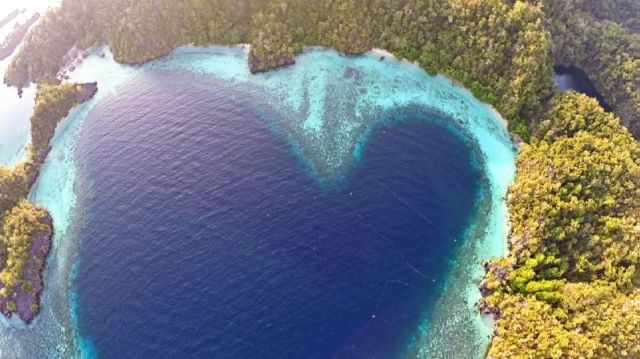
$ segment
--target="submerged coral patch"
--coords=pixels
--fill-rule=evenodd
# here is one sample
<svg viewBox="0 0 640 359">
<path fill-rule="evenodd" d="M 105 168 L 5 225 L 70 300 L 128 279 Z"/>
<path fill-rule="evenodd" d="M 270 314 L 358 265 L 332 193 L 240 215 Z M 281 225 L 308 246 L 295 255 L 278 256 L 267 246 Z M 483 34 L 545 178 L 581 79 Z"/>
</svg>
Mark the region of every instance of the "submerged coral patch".
<svg viewBox="0 0 640 359">
<path fill-rule="evenodd" d="M 402 111 L 413 107 L 431 111 L 448 120 L 448 125 L 471 129 L 473 133 L 468 141 L 484 141 L 483 152 L 492 157 L 492 162 L 508 162 L 513 160 L 509 137 L 500 119 L 491 108 L 475 99 L 468 91 L 455 85 L 452 80 L 441 76 L 431 76 L 411 63 L 395 61 L 379 61 L 376 56 L 346 57 L 334 51 L 319 49 L 309 50 L 296 60 L 298 65 L 255 75 L 250 73 L 246 64 L 246 55 L 242 48 L 182 48 L 175 51 L 173 55 L 151 65 L 155 68 L 188 70 L 230 81 L 248 91 L 263 97 L 270 110 L 275 112 L 278 125 L 283 128 L 303 153 L 310 166 L 326 181 L 334 181 L 347 173 L 357 156 L 359 144 L 366 140 L 366 133 L 386 117 L 380 114 Z"/>
</svg>

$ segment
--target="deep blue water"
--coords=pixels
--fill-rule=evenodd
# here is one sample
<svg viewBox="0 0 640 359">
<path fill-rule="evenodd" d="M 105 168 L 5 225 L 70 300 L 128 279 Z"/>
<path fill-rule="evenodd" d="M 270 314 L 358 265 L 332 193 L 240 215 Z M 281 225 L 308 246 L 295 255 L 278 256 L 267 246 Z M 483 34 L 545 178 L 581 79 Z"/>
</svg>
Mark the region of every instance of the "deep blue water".
<svg viewBox="0 0 640 359">
<path fill-rule="evenodd" d="M 554 66 L 555 78 L 555 82 L 560 89 L 564 91 L 573 90 L 585 94 L 598 100 L 603 109 L 608 112 L 612 112 L 612 108 L 606 102 L 603 96 L 599 93 L 587 74 L 581 69 L 574 67 Z"/>
<path fill-rule="evenodd" d="M 457 133 L 429 122 L 421 112 L 403 123 L 391 124 L 374 131 L 359 161 L 342 182 L 320 186 L 282 134 L 273 125 L 263 103 L 240 88 L 178 72 L 153 71 L 140 76 L 116 96 L 103 100 L 88 117 L 78 144 L 79 167 L 78 182 L 80 243 L 77 286 L 81 334 L 93 341 L 102 358 L 371 358 L 394 358 L 404 353 L 429 309 L 475 208 L 482 171 L 474 165 L 472 150 Z"/>
</svg>

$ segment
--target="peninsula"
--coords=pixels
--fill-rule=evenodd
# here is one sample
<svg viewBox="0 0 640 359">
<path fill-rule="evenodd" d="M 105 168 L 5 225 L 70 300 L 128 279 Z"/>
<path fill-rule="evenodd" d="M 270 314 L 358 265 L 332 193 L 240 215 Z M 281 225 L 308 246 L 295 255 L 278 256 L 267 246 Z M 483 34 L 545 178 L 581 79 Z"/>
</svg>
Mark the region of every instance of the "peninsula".
<svg viewBox="0 0 640 359">
<path fill-rule="evenodd" d="M 14 168 L 0 168 L 0 261 L 2 270 L 0 272 L 0 311 L 8 317 L 15 313 L 24 321 L 29 323 L 39 311 L 39 296 L 43 287 L 42 274 L 51 245 L 53 231 L 52 220 L 46 210 L 28 201 L 27 196 L 49 151 L 50 142 L 58 122 L 65 118 L 73 107 L 92 98 L 97 90 L 97 83 L 79 85 L 71 84 L 57 85 L 41 84 L 38 89 L 34 113 L 31 119 L 31 129 L 32 143 L 24 160 Z"/>
</svg>

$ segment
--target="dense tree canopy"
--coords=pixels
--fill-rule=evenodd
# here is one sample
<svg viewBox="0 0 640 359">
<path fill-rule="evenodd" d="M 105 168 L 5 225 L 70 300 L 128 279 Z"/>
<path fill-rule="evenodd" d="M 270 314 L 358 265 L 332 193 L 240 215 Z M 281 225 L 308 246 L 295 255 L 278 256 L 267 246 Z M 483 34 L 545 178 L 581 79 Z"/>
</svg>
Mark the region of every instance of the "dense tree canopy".
<svg viewBox="0 0 640 359">
<path fill-rule="evenodd" d="M 551 64 L 577 65 L 589 73 L 607 100 L 633 133 L 640 133 L 640 42 L 637 1 L 551 0 L 508 1 L 504 0 L 321 0 L 315 1 L 293 0 L 188 0 L 112 0 L 107 2 L 96 0 L 64 0 L 61 9 L 48 14 L 28 35 L 20 53 L 11 65 L 6 75 L 6 82 L 18 86 L 30 81 L 53 78 L 64 63 L 64 55 L 73 46 L 84 48 L 102 42 L 108 43 L 118 62 L 141 63 L 164 55 L 180 45 L 192 45 L 251 43 L 250 65 L 252 70 L 259 71 L 290 64 L 304 46 L 319 45 L 331 47 L 348 54 L 360 53 L 375 47 L 385 48 L 399 56 L 417 62 L 430 73 L 443 73 L 460 81 L 481 99 L 494 105 L 510 122 L 511 129 L 526 136 L 526 125 L 538 119 L 552 93 Z"/>
<path fill-rule="evenodd" d="M 256 72 L 291 63 L 304 46 L 319 45 L 331 47 L 348 54 L 358 54 L 375 47 L 385 48 L 404 58 L 417 62 L 431 73 L 444 73 L 462 82 L 480 98 L 490 103 L 511 120 L 512 127 L 527 135 L 523 121 L 531 119 L 552 92 L 552 69 L 549 42 L 540 5 L 520 1 L 488 0 L 416 0 L 398 1 L 376 0 L 264 0 L 260 1 L 200 0 L 181 1 L 165 0 L 114 0 L 107 2 L 92 0 L 64 0 L 61 9 L 50 14 L 28 35 L 20 53 L 11 65 L 5 79 L 10 84 L 21 85 L 31 81 L 53 78 L 63 64 L 64 55 L 72 46 L 85 47 L 103 41 L 110 45 L 117 62 L 140 63 L 164 55 L 181 44 L 193 45 L 251 43 L 250 67 Z"/>
<path fill-rule="evenodd" d="M 585 70 L 593 81 L 600 92 L 622 121 L 636 137 L 640 137 L 640 35 L 638 31 L 640 24 L 640 5 L 637 0 L 544 0 L 545 11 L 552 37 L 552 47 L 555 63 L 563 65 L 574 65 Z"/>
<path fill-rule="evenodd" d="M 23 200 L 21 201 L 7 213 L 3 219 L 3 227 L 0 233 L 0 253 L 2 261 L 2 268 L 0 271 L 0 281 L 2 285 L 0 289 L 0 296 L 8 298 L 14 290 L 16 286 L 26 284 L 22 279 L 23 270 L 29 259 L 29 253 L 31 246 L 33 236 L 35 232 L 51 232 L 52 230 L 48 222 L 49 215 L 45 210 L 28 202 Z"/>
<path fill-rule="evenodd" d="M 517 163 L 518 175 L 509 192 L 508 204 L 511 217 L 510 256 L 491 262 L 483 288 L 487 294 L 484 305 L 499 316 L 495 337 L 490 350 L 490 357 L 499 358 L 631 358 L 639 356 L 640 308 L 640 214 L 640 146 L 612 114 L 604 112 L 595 99 L 573 93 L 569 93 L 556 99 L 547 119 L 541 123 L 534 139 L 522 148 Z"/>
</svg>

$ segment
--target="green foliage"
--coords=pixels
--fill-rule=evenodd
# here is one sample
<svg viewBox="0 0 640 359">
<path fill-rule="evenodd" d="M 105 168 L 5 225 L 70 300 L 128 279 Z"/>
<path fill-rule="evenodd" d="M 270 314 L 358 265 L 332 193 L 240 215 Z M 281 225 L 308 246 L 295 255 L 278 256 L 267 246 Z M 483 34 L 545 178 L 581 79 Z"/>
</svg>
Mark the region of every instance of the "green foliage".
<svg viewBox="0 0 640 359">
<path fill-rule="evenodd" d="M 510 255 L 490 264 L 484 287 L 487 295 L 483 303 L 490 312 L 499 313 L 496 331 L 489 353 L 490 358 L 634 358 L 640 355 L 638 340 L 640 332 L 640 276 L 637 270 L 640 263 L 640 146 L 612 114 L 606 113 L 594 99 L 573 92 L 555 98 L 547 120 L 541 122 L 531 143 L 523 145 L 517 163 L 518 175 L 508 194 L 508 205 L 511 216 Z"/>
<path fill-rule="evenodd" d="M 84 47 L 101 42 L 109 45 L 117 61 L 128 63 L 141 63 L 164 55 L 180 45 L 193 44 L 199 45 L 245 43 L 251 44 L 250 67 L 253 71 L 261 71 L 293 63 L 294 56 L 306 46 L 322 45 L 334 48 L 346 54 L 358 54 L 376 47 L 385 48 L 399 56 L 416 62 L 432 74 L 443 73 L 459 81 L 481 99 L 493 105 L 508 119 L 517 119 L 516 131 L 526 137 L 528 125 L 541 106 L 552 94 L 552 67 L 549 40 L 540 7 L 523 1 L 489 0 L 416 0 L 398 1 L 376 0 L 261 0 L 257 1 L 205 0 L 176 1 L 168 0 L 111 0 L 107 2 L 95 0 L 65 0 L 59 10 L 46 15 L 42 22 L 26 37 L 24 45 L 6 73 L 6 82 L 19 86 L 31 81 L 52 78 L 62 66 L 65 53 L 73 46 Z"/>
<path fill-rule="evenodd" d="M 520 119 L 516 117 L 511 119 L 508 123 L 508 128 L 509 132 L 518 136 L 525 141 L 529 141 L 531 137 L 529 127 L 525 122 Z"/>
<path fill-rule="evenodd" d="M 78 97 L 82 90 L 82 85 L 70 84 L 53 85 L 49 84 L 40 84 L 36 95 L 34 112 L 31 118 L 31 150 L 34 154 L 33 163 L 29 163 L 26 167 L 28 170 L 28 175 L 37 170 L 44 160 L 49 149 L 49 142 L 59 121 L 66 117 L 71 109 L 79 103 Z"/>
<path fill-rule="evenodd" d="M 603 358 L 637 358 L 640 354 L 640 295 L 636 293 L 626 295 L 618 291 L 614 286 L 601 282 L 593 283 L 572 283 L 564 285 L 557 293 L 563 299 L 554 304 L 529 296 L 518 294 L 506 295 L 502 298 L 501 309 L 501 317 L 487 358 L 497 359 L 550 358 L 598 359 Z"/>
<path fill-rule="evenodd" d="M 623 281 L 629 271 L 633 271 L 640 255 L 639 250 L 628 250 L 638 245 L 638 222 L 634 217 L 640 208 L 640 147 L 612 115 L 604 112 L 594 100 L 582 95 L 568 94 L 558 101 L 552 112 L 552 118 L 542 123 L 541 138 L 524 147 L 518 161 L 519 178 L 512 187 L 508 198 L 513 222 L 512 239 L 514 254 L 527 258 L 541 254 L 545 256 L 561 257 L 569 262 L 570 267 L 567 276 L 572 279 L 591 280 L 598 278 Z M 554 269 L 562 274 L 556 263 L 540 262 L 530 267 L 537 268 Z"/>
<path fill-rule="evenodd" d="M 570 138 L 575 136 L 581 132 L 596 133 L 603 135 L 607 135 L 620 134 L 621 130 L 619 120 L 613 114 L 604 112 L 596 99 L 589 98 L 574 92 L 566 92 L 562 98 L 555 99 L 555 105 L 547 120 L 541 122 L 536 132 L 538 138 L 547 142 L 552 142 L 561 138 Z"/>
<path fill-rule="evenodd" d="M 581 0 L 564 3 L 565 9 L 577 10 L 581 12 L 586 13 L 598 20 L 604 20 L 617 23 L 627 28 L 636 33 L 640 32 L 640 8 L 636 0 Z"/>
<path fill-rule="evenodd" d="M 304 36 L 304 31 L 297 27 L 295 16 L 303 11 L 300 7 L 294 8 L 295 5 L 302 5 L 299 2 L 290 4 L 273 2 L 268 5 L 264 11 L 260 11 L 252 16 L 252 24 L 250 38 L 252 43 L 261 45 L 251 47 L 250 60 L 252 71 L 264 71 L 274 67 L 283 66 L 292 62 L 295 55 L 302 51 L 302 45 L 294 41 L 294 36 Z"/>
<path fill-rule="evenodd" d="M 4 213 L 12 208 L 22 199 L 26 197 L 30 188 L 49 149 L 49 142 L 59 121 L 65 117 L 73 106 L 78 103 L 78 97 L 82 91 L 82 85 L 67 84 L 63 85 L 55 85 L 43 84 L 39 86 L 35 102 L 34 113 L 31 118 L 31 144 L 24 160 L 13 169 L 0 167 L 0 225 Z"/>
<path fill-rule="evenodd" d="M 594 358 L 593 353 L 597 345 L 579 333 L 568 330 L 563 326 L 560 317 L 553 307 L 546 302 L 538 300 L 531 296 L 511 295 L 503 299 L 501 317 L 487 358 L 496 359 L 552 358 L 572 358 L 579 359 Z"/>
<path fill-rule="evenodd" d="M 92 84 L 85 85 L 65 84 L 61 85 L 41 84 L 38 88 L 35 104 L 34 112 L 31 118 L 31 137 L 32 141 L 25 159 L 13 169 L 0 167 L 0 297 L 0 303 L 6 303 L 6 310 L 13 313 L 16 309 L 15 302 L 11 300 L 18 286 L 28 292 L 34 292 L 34 285 L 25 278 L 25 268 L 28 262 L 37 259 L 30 256 L 34 235 L 40 232 L 50 236 L 52 232 L 51 221 L 47 211 L 25 200 L 29 191 L 49 150 L 50 142 L 58 122 L 68 115 L 70 109 L 92 95 L 96 86 Z"/>
<path fill-rule="evenodd" d="M 38 312 L 39 308 L 39 305 L 34 303 L 32 303 L 29 307 L 29 311 L 34 314 Z"/>
<path fill-rule="evenodd" d="M 28 190 L 24 173 L 18 169 L 13 170 L 5 167 L 0 167 L 0 223 L 4 212 L 16 205 L 20 199 L 26 197 Z"/>
<path fill-rule="evenodd" d="M 0 280 L 3 286 L 0 290 L 0 295 L 6 298 L 10 296 L 16 286 L 22 283 L 21 279 L 24 267 L 29 259 L 29 253 L 34 233 L 39 232 L 51 233 L 51 226 L 47 223 L 49 216 L 45 210 L 25 201 L 22 201 L 5 216 L 2 231 L 0 235 L 0 242 L 6 259 L 3 267 L 0 273 Z"/>
</svg>

